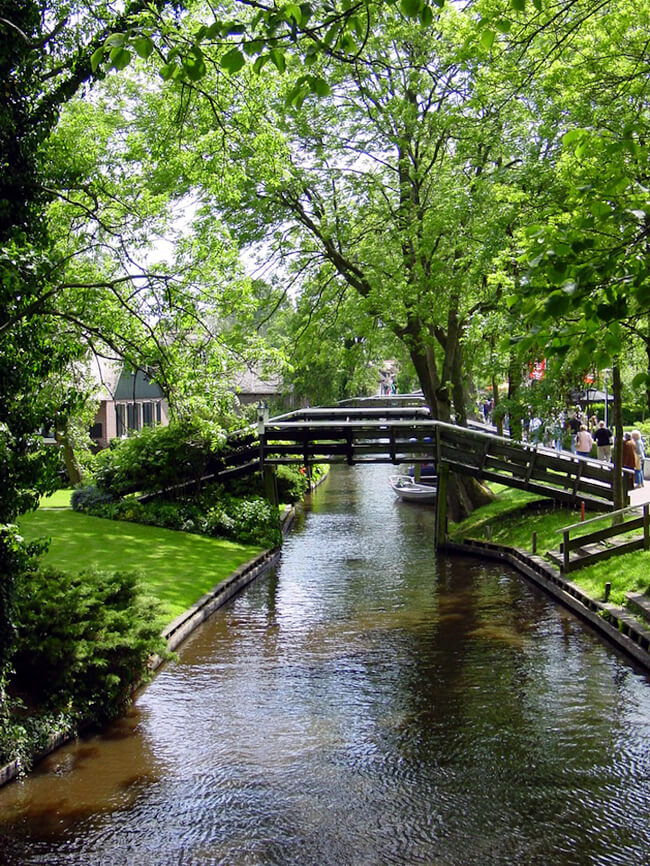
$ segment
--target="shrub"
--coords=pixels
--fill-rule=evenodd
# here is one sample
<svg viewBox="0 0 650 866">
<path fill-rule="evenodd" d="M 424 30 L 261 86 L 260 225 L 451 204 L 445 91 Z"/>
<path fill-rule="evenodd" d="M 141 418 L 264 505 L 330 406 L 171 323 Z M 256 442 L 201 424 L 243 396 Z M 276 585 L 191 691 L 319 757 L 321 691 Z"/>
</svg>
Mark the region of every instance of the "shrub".
<svg viewBox="0 0 650 866">
<path fill-rule="evenodd" d="M 217 505 L 208 510 L 204 523 L 204 531 L 211 536 L 234 537 L 235 533 L 235 523 L 232 517 L 230 517 L 222 505 Z"/>
<path fill-rule="evenodd" d="M 226 495 L 223 501 L 209 509 L 205 518 L 203 531 L 208 535 L 230 538 L 244 544 L 256 544 L 266 547 L 274 547 L 280 544 L 282 537 L 279 513 L 269 502 L 261 497 L 243 499 Z"/>
<path fill-rule="evenodd" d="M 93 485 L 76 488 L 71 495 L 71 505 L 74 511 L 91 513 L 99 506 L 112 502 L 114 498 L 112 494 Z"/>
<path fill-rule="evenodd" d="M 309 481 L 303 467 L 288 465 L 279 465 L 276 472 L 278 492 L 280 502 L 291 503 L 299 501 L 303 498 L 309 487 Z"/>
<path fill-rule="evenodd" d="M 193 480 L 197 481 L 205 474 L 210 461 L 219 450 L 219 439 L 197 422 L 175 422 L 166 427 L 147 427 L 97 456 L 95 478 L 97 486 L 118 496 L 137 491 L 143 492 L 154 492 Z"/>
<path fill-rule="evenodd" d="M 266 547 L 273 547 L 281 544 L 282 537 L 279 511 L 266 500 L 260 497 L 258 498 L 238 500 L 232 499 L 228 504 L 228 513 L 234 524 L 232 532 L 235 539 L 242 543 L 249 543 L 260 544 Z"/>
<path fill-rule="evenodd" d="M 159 603 L 143 596 L 135 573 L 87 571 L 76 575 L 51 569 L 42 569 L 25 575 L 17 609 L 18 634 L 14 659 L 15 681 L 20 691 L 47 709 L 68 712 L 73 710 L 87 721 L 102 721 L 116 716 L 128 700 L 135 684 L 147 676 L 149 659 L 154 652 L 166 653 L 165 646 L 160 634 L 164 624 Z"/>
</svg>

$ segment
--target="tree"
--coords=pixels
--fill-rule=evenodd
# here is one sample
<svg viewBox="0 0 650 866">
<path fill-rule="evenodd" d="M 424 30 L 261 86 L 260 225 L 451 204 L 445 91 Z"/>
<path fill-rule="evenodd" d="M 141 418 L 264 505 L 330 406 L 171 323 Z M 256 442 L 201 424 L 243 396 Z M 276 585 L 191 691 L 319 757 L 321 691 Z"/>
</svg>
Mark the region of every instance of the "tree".
<svg viewBox="0 0 650 866">
<path fill-rule="evenodd" d="M 10 524 L 18 514 L 35 506 L 39 495 L 52 486 L 57 456 L 43 448 L 37 432 L 74 411 L 75 393 L 47 394 L 41 385 L 83 356 L 89 334 L 120 349 L 137 347 L 132 332 L 124 334 L 123 323 L 137 321 L 156 347 L 155 363 L 160 371 L 162 357 L 169 357 L 168 343 L 151 332 L 147 316 L 161 298 L 164 305 L 171 282 L 160 274 L 149 286 L 143 305 L 131 306 L 132 295 L 117 290 L 134 285 L 145 274 L 118 273 L 114 262 L 100 261 L 96 255 L 92 265 L 66 262 L 65 274 L 60 274 L 61 263 L 47 230 L 46 207 L 70 185 L 69 164 L 49 161 L 44 154 L 63 107 L 98 74 L 106 50 L 111 65 L 120 70 L 131 60 L 125 41 L 132 36 L 135 49 L 145 56 L 153 49 L 151 23 L 173 5 L 160 0 L 129 0 L 115 9 L 95 4 L 0 0 L 0 73 L 6 90 L 0 110 L 0 448 L 2 452 L 0 526 L 0 690 L 2 686 L 11 642 L 11 605 L 16 573 L 25 566 L 25 551 Z M 258 28 L 262 46 L 278 53 L 277 39 L 291 41 L 307 16 L 296 6 L 291 16 L 261 4 L 252 29 Z M 362 8 L 348 5 L 342 10 L 328 9 L 317 26 L 309 23 L 310 38 L 329 52 L 348 51 L 344 31 Z M 196 309 L 180 303 L 167 327 L 187 335 Z M 80 213 L 96 218 L 92 199 L 77 197 L 74 203 Z M 103 304 L 101 333 L 96 318 L 96 299 L 105 292 L 113 295 L 107 308 Z M 130 317 L 111 329 L 111 312 L 126 305 Z M 227 39 L 239 33 L 230 20 L 221 35 L 221 23 L 217 20 L 215 34 Z M 196 52 L 181 64 L 190 79 L 200 59 Z M 223 69 L 234 70 L 233 53 Z"/>
<path fill-rule="evenodd" d="M 471 317 L 498 304 L 499 289 L 485 279 L 519 206 L 509 187 L 516 182 L 517 144 L 500 142 L 517 117 L 493 106 L 480 78 L 480 64 L 464 52 L 463 18 L 450 11 L 436 45 L 389 10 L 375 33 L 367 41 L 364 62 L 330 75 L 331 95 L 307 106 L 294 82 L 282 93 L 248 91 L 239 101 L 230 147 L 243 180 L 235 204 L 223 203 L 223 210 L 244 242 L 266 241 L 283 260 L 294 259 L 320 286 L 341 279 L 356 293 L 358 313 L 380 322 L 406 345 L 435 418 L 465 422 L 467 364 L 463 356 Z M 458 482 L 451 512 L 457 516 L 482 498 L 483 492 L 469 480 Z M 212 120 L 204 111 L 200 128 L 206 137 Z"/>
</svg>

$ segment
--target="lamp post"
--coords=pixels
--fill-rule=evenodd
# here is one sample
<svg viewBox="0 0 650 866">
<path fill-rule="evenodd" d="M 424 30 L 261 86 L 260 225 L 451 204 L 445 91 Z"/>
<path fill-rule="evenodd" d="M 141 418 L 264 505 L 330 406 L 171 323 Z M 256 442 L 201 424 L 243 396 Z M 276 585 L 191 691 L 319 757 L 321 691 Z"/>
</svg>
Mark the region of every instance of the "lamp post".
<svg viewBox="0 0 650 866">
<path fill-rule="evenodd" d="M 260 436 L 264 433 L 269 414 L 267 405 L 264 401 L 260 401 L 257 405 L 257 431 Z"/>
<path fill-rule="evenodd" d="M 604 378 L 605 404 L 605 427 L 609 429 L 608 418 L 608 377 L 611 372 L 611 369 L 607 368 L 602 371 Z"/>
</svg>

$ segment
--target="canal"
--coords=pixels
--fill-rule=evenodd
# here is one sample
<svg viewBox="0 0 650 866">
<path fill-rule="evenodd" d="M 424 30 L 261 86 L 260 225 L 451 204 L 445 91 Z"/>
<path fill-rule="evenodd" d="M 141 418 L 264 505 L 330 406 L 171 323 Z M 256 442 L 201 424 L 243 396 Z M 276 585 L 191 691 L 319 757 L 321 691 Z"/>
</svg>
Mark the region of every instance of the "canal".
<svg viewBox="0 0 650 866">
<path fill-rule="evenodd" d="M 387 485 L 389 467 L 335 468 L 286 542 L 280 567 L 212 617 L 141 694 L 130 714 L 101 735 L 86 738 L 53 754 L 27 779 L 0 789 L 0 863 L 10 865 L 224 864 L 228 866 L 418 864 L 445 866 L 623 864 L 650 864 L 650 689 L 648 680 L 575 619 L 505 566 L 462 557 L 437 557 L 432 544 L 433 510 L 397 502 Z"/>
</svg>

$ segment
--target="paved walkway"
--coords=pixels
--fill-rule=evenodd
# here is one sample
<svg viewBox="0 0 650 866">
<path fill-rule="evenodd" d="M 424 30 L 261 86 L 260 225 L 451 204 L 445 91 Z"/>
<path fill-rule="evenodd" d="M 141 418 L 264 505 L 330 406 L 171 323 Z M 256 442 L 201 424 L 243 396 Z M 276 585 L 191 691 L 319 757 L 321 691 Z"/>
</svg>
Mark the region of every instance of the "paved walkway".
<svg viewBox="0 0 650 866">
<path fill-rule="evenodd" d="M 630 491 L 630 505 L 641 505 L 647 502 L 650 502 L 650 479 L 646 479 L 644 487 Z"/>
</svg>

